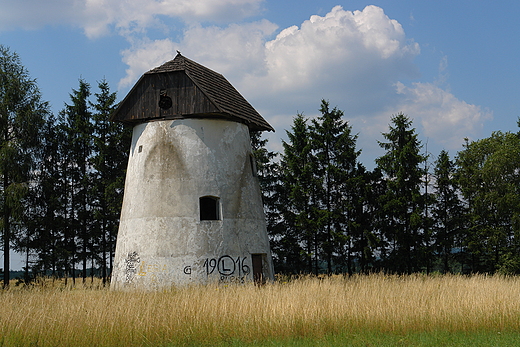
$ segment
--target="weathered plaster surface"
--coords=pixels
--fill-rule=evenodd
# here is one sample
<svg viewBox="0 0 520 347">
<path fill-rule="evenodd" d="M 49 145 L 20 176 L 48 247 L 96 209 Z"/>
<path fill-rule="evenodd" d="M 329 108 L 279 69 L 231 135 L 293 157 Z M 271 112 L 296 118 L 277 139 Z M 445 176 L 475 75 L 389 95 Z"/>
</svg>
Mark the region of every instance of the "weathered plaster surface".
<svg viewBox="0 0 520 347">
<path fill-rule="evenodd" d="M 126 180 L 124 198 L 115 256 L 115 266 L 112 276 L 112 287 L 116 289 L 131 288 L 154 289 L 192 283 L 206 283 L 210 281 L 253 281 L 252 266 L 252 254 L 265 254 L 264 278 L 273 278 L 273 270 L 258 180 L 253 174 L 250 162 L 251 149 L 248 128 L 244 124 L 223 120 L 193 119 L 182 119 L 138 124 L 134 129 Z M 204 196 L 218 197 L 220 204 L 220 220 L 200 221 L 199 198 Z"/>
</svg>

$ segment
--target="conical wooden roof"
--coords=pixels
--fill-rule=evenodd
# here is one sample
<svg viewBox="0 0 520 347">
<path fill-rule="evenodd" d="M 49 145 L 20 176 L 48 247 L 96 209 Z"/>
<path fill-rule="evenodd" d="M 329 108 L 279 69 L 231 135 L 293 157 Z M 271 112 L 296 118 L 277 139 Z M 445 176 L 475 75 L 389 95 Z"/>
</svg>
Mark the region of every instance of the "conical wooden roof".
<svg viewBox="0 0 520 347">
<path fill-rule="evenodd" d="M 110 120 L 136 124 L 150 121 L 164 119 L 195 118 L 219 118 L 237 121 L 246 124 L 252 130 L 275 131 L 266 121 L 227 80 L 224 76 L 179 54 L 174 59 L 145 73 L 139 80 L 112 115 Z"/>
</svg>

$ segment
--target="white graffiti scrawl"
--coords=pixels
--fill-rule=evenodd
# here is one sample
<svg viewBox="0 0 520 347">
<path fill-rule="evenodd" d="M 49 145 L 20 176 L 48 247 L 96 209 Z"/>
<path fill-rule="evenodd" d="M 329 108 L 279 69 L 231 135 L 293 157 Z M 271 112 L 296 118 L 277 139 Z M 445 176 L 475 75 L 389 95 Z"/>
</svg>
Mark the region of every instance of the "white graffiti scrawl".
<svg viewBox="0 0 520 347">
<path fill-rule="evenodd" d="M 137 252 L 130 252 L 125 260 L 125 282 L 128 283 L 132 282 L 132 281 L 138 270 L 139 265 L 140 261 L 140 258 Z"/>
</svg>

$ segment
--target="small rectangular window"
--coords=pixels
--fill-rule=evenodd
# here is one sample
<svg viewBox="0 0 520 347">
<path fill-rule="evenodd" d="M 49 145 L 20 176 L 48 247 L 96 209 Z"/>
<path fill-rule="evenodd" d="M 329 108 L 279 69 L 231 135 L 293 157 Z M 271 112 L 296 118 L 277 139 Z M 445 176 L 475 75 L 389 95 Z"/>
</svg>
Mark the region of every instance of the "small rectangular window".
<svg viewBox="0 0 520 347">
<path fill-rule="evenodd" d="M 219 198 L 211 196 L 205 196 L 199 198 L 200 212 L 200 220 L 220 220 L 219 209 Z"/>
</svg>

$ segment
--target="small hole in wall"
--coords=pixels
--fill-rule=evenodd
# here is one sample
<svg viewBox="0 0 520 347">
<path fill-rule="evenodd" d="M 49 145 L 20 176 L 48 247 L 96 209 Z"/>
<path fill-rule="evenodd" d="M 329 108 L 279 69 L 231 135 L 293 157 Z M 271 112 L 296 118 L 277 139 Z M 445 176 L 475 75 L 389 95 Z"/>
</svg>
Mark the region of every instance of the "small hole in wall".
<svg viewBox="0 0 520 347">
<path fill-rule="evenodd" d="M 162 109 L 166 110 L 172 107 L 172 100 L 168 95 L 167 97 L 167 93 L 166 89 L 162 89 L 160 90 L 159 107 Z"/>
<path fill-rule="evenodd" d="M 141 144 L 138 148 L 138 153 L 141 153 L 142 151 L 142 146 Z"/>
</svg>

